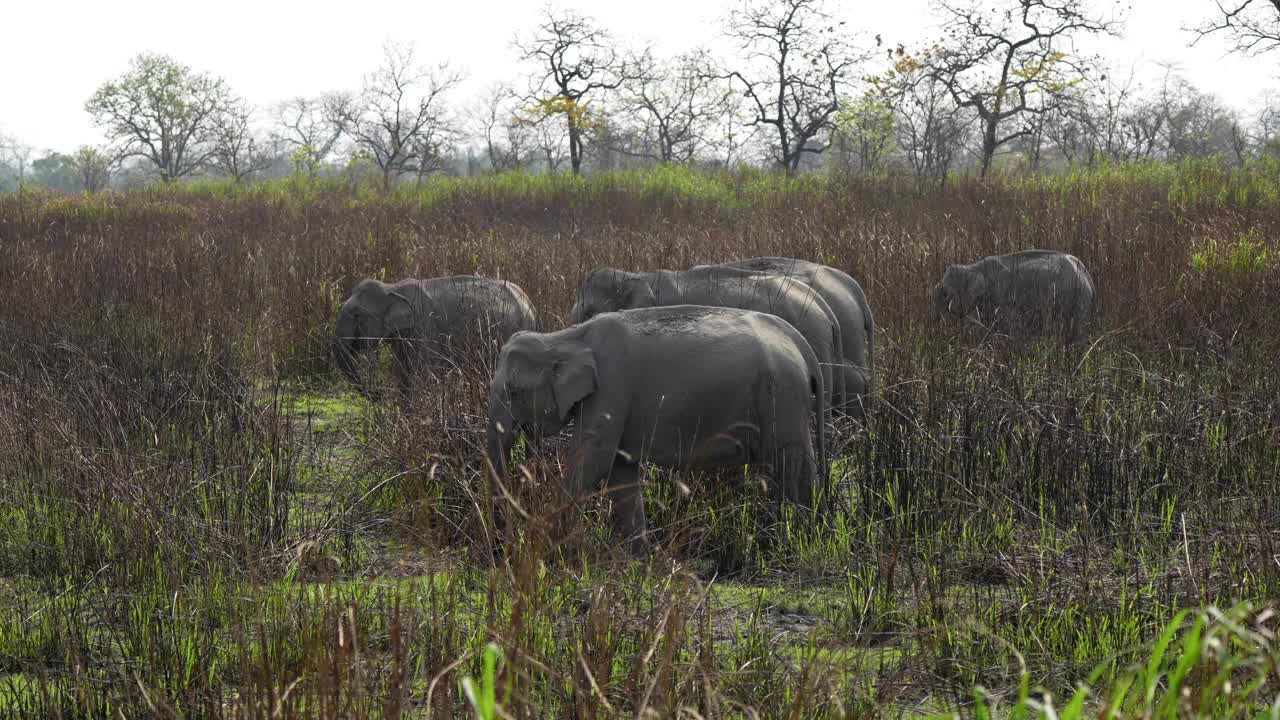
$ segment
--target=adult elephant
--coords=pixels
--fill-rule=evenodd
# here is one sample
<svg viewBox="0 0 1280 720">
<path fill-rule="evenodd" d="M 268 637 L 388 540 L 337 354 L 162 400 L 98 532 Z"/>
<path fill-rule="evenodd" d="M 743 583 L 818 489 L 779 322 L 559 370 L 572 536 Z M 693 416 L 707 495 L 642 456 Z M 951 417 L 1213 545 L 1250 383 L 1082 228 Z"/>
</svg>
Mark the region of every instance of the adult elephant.
<svg viewBox="0 0 1280 720">
<path fill-rule="evenodd" d="M 935 319 L 945 316 L 974 319 L 978 322 L 1001 330 L 1037 333 L 1059 331 L 1068 342 L 1077 338 L 1093 314 L 1096 292 L 1092 278 L 1082 262 L 1074 256 L 1063 252 L 1035 249 L 997 256 L 989 256 L 973 263 L 948 266 L 933 292 L 932 313 Z"/>
<path fill-rule="evenodd" d="M 527 294 L 514 283 L 475 276 L 461 275 L 422 280 L 406 279 L 390 284 L 373 279 L 361 280 L 341 307 L 336 323 L 334 354 L 336 364 L 358 389 L 369 395 L 369 388 L 357 370 L 356 355 L 383 342 L 390 342 L 395 362 L 393 368 L 401 392 L 407 393 L 415 377 L 426 369 L 457 361 L 474 352 L 473 357 L 495 357 L 502 344 L 517 331 L 538 329 L 537 316 Z"/>
<path fill-rule="evenodd" d="M 846 407 L 840 408 L 857 415 L 862 414 L 872 390 L 874 357 L 874 317 L 862 287 L 853 277 L 836 268 L 805 260 L 781 257 L 757 257 L 716 264 L 721 267 L 730 267 L 766 273 L 771 275 L 789 278 L 807 285 L 820 295 L 830 307 L 840 327 L 842 342 L 843 367 Z"/>
<path fill-rule="evenodd" d="M 842 402 L 845 392 L 842 374 L 833 371 L 843 365 L 841 328 L 827 302 L 812 289 L 800 282 L 736 268 L 704 266 L 685 271 L 660 270 L 649 272 L 631 272 L 605 267 L 593 269 L 585 278 L 577 300 L 570 312 L 571 323 L 582 322 L 600 313 L 631 309 L 686 304 L 745 309 L 774 315 L 793 325 L 809 344 L 821 364 L 828 405 Z"/>
<path fill-rule="evenodd" d="M 812 508 L 827 467 L 824 424 L 825 407 L 821 368 L 810 346 L 794 327 L 776 316 L 739 309 L 683 305 L 605 313 L 555 333 L 516 333 L 503 348 L 489 391 L 488 457 L 500 479 L 506 478 L 506 461 L 518 429 L 540 436 L 556 432 L 572 418 L 574 422 L 565 477 L 565 491 L 575 499 L 605 482 L 612 503 L 614 525 L 637 550 L 647 544 L 638 463 L 649 462 L 675 468 L 709 468 L 750 464 L 770 477 L 773 495 Z M 817 460 L 809 429 L 811 416 L 818 417 Z"/>
</svg>

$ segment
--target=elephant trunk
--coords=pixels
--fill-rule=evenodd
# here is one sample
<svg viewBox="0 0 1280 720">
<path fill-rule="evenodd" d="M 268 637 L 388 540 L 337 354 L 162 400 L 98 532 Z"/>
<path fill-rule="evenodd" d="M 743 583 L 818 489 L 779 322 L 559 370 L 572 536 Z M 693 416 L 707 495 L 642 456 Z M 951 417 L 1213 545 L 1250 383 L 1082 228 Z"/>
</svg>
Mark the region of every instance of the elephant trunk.
<svg viewBox="0 0 1280 720">
<path fill-rule="evenodd" d="M 365 386 L 357 368 L 355 355 L 358 350 L 355 346 L 357 341 L 349 340 L 339 337 L 334 341 L 333 346 L 334 361 L 339 369 L 360 392 L 365 393 Z"/>
<path fill-rule="evenodd" d="M 353 314 L 345 306 L 336 319 L 335 336 L 332 349 L 335 364 L 357 390 L 366 397 L 370 397 L 369 390 L 358 369 L 356 355 L 368 347 L 368 343 L 363 339 L 361 329 Z"/>
<path fill-rule="evenodd" d="M 930 318 L 935 322 L 940 320 L 944 313 L 946 306 L 945 288 L 940 284 L 934 287 L 931 299 Z"/>
<path fill-rule="evenodd" d="M 490 394 L 486 441 L 486 460 L 492 471 L 483 473 L 489 491 L 483 495 L 484 512 L 492 532 L 486 531 L 490 544 L 508 535 L 508 520 L 505 505 L 500 501 L 509 478 L 507 462 L 515 437 L 514 419 L 510 410 L 509 399 L 492 390 Z"/>
<path fill-rule="evenodd" d="M 515 421 L 510 410 L 508 399 L 496 392 L 490 392 L 487 431 L 487 457 L 495 477 L 500 482 L 506 482 L 508 476 L 506 464 L 509 453 L 514 443 L 515 429 Z"/>
</svg>

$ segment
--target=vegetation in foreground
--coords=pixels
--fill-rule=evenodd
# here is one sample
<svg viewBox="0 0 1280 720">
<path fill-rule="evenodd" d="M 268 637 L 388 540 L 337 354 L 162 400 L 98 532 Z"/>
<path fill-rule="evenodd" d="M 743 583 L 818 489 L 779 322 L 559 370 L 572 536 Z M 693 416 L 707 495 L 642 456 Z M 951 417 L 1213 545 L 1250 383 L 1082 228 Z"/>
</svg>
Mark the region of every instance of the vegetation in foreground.
<svg viewBox="0 0 1280 720">
<path fill-rule="evenodd" d="M 957 713 L 967 716 L 1223 717 L 1272 713 L 1280 677 L 1276 630 L 1280 390 L 1273 363 L 1280 345 L 1277 172 L 1262 163 L 1237 170 L 1201 163 L 1118 167 L 1091 174 L 923 189 L 908 180 L 701 176 L 677 170 L 580 178 L 514 176 L 430 183 L 420 192 L 381 196 L 338 184 L 288 181 L 243 189 L 210 184 L 68 200 L 29 193 L 0 196 L 0 404 L 0 715 L 23 717 L 634 717 L 891 717 Z M 730 476 L 653 474 L 648 490 L 659 549 L 645 560 L 614 556 L 596 513 L 566 527 L 556 523 L 555 449 L 526 450 L 525 475 L 498 500 L 482 476 L 484 366 L 465 368 L 430 387 L 412 415 L 349 394 L 326 355 L 334 312 L 356 279 L 472 273 L 509 278 L 526 288 L 550 326 L 561 322 L 580 276 L 592 266 L 669 267 L 760 253 L 812 258 L 844 269 L 862 281 L 878 317 L 876 406 L 865 427 L 840 427 L 841 508 L 821 527 L 793 518 L 762 528 L 761 493 Z M 1037 245 L 1082 257 L 1098 283 L 1101 321 L 1080 345 L 1018 342 L 927 322 L 927 287 L 947 263 Z M 487 519 L 494 501 L 521 518 L 499 538 Z"/>
</svg>

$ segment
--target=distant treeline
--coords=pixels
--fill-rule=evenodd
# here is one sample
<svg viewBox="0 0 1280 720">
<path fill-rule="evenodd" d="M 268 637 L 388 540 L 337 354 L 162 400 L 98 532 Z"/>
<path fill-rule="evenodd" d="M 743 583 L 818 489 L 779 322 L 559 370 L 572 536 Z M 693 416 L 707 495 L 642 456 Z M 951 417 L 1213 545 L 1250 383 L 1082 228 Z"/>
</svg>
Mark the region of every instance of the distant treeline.
<svg viewBox="0 0 1280 720">
<path fill-rule="evenodd" d="M 1260 92 L 1258 107 L 1245 113 L 1192 84 L 1171 67 L 1145 82 L 1097 57 L 1067 53 L 1071 41 L 1089 35 L 1121 35 L 1124 17 L 1107 15 L 1090 0 L 970 0 L 936 3 L 942 34 L 911 47 L 867 39 L 832 16 L 823 0 L 742 0 L 724 17 L 723 31 L 739 51 L 725 58 L 698 47 L 668 58 L 621 42 L 589 16 L 551 9 L 512 44 L 525 76 L 491 86 L 469 101 L 457 96 L 465 71 L 454 64 L 423 62 L 412 45 L 387 44 L 382 63 L 365 76 L 361 88 L 288 99 L 257 109 L 236 94 L 224 79 L 195 70 L 168 56 L 142 52 L 124 73 L 103 83 L 84 105 L 109 142 L 68 152 L 34 149 L 15 138 L 0 137 L 0 191 L 31 185 L 68 194 L 209 177 L 245 182 L 289 176 L 375 178 L 384 189 L 441 174 L 469 176 L 515 171 L 534 173 L 594 173 L 664 164 L 713 169 L 760 167 L 793 173 L 906 174 L 943 183 L 954 174 L 1037 174 L 1142 161 L 1214 158 L 1239 166 L 1255 158 L 1280 156 L 1280 96 Z M 1195 34 L 1228 34 L 1242 53 L 1263 54 L 1275 49 L 1267 34 L 1280 38 L 1280 13 L 1257 7 L 1205 20 Z"/>
</svg>

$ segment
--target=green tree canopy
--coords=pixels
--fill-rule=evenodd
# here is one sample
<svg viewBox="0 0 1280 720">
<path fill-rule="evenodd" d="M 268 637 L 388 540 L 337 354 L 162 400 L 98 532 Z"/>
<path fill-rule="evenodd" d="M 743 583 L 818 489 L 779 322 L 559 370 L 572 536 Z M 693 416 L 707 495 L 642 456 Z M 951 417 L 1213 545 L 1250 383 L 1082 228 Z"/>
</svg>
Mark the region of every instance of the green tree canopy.
<svg viewBox="0 0 1280 720">
<path fill-rule="evenodd" d="M 102 85 L 87 102 L 85 108 L 93 117 L 96 124 L 105 128 L 112 143 L 117 144 L 119 157 L 141 157 L 153 164 L 162 181 L 168 182 L 190 174 L 201 168 L 212 152 L 211 135 L 214 117 L 226 108 L 232 98 L 223 79 L 199 73 L 165 55 L 144 53 L 133 58 L 127 71 L 121 76 Z"/>
<path fill-rule="evenodd" d="M 32 178 L 38 185 L 51 190 L 68 193 L 76 193 L 81 190 L 79 176 L 75 159 L 68 155 L 55 152 L 50 152 L 44 156 L 32 162 L 31 167 Z"/>
</svg>

